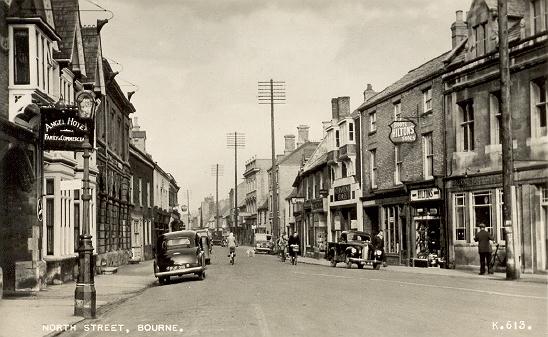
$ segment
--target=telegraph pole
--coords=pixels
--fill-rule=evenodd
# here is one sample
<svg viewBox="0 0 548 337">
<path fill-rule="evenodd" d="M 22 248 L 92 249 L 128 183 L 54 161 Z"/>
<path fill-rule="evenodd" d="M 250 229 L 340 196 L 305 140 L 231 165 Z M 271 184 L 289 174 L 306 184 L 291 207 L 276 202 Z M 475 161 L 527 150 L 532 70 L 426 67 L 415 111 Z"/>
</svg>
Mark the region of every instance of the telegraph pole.
<svg viewBox="0 0 548 337">
<path fill-rule="evenodd" d="M 510 88 L 511 84 L 510 79 L 508 42 L 508 31 L 507 0 L 498 0 L 499 52 L 499 58 L 501 98 L 502 132 L 502 169 L 503 191 L 503 213 L 504 227 L 506 235 L 506 254 L 507 258 L 506 271 L 506 279 L 511 280 L 516 280 L 520 278 L 520 269 L 519 260 L 516 264 L 514 238 L 515 234 L 512 219 L 514 187 L 514 172 L 512 129 L 512 121 L 510 109 Z"/>
<path fill-rule="evenodd" d="M 278 167 L 276 162 L 275 147 L 274 120 L 274 104 L 285 104 L 286 99 L 285 94 L 285 81 L 275 81 L 271 79 L 268 81 L 258 81 L 258 104 L 270 104 L 271 120 L 271 154 L 272 166 L 271 171 L 272 205 L 272 231 L 274 242 L 280 234 L 279 226 L 278 205 L 278 173 L 277 175 Z"/>
<path fill-rule="evenodd" d="M 218 164 L 216 164 L 212 166 L 212 173 L 216 178 L 216 228 L 218 231 L 219 227 L 219 199 L 218 188 L 219 176 L 223 175 L 222 169 L 223 171 L 223 166 Z"/>
<path fill-rule="evenodd" d="M 245 134 L 236 131 L 233 133 L 227 133 L 227 148 L 234 148 L 234 168 L 235 166 L 234 175 L 234 226 L 237 227 L 238 223 L 238 207 L 237 188 L 238 182 L 237 159 L 237 152 L 238 148 L 245 148 Z"/>
</svg>

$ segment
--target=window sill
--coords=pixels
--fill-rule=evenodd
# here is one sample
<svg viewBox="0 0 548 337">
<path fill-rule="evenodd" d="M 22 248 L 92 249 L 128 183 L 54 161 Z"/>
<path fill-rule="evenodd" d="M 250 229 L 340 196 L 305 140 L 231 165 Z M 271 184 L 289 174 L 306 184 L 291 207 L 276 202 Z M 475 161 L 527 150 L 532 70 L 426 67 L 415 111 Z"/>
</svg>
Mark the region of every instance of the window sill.
<svg viewBox="0 0 548 337">
<path fill-rule="evenodd" d="M 541 136 L 539 137 L 535 137 L 527 138 L 526 143 L 527 146 L 537 146 L 544 145 L 548 144 L 548 136 Z"/>
<path fill-rule="evenodd" d="M 485 153 L 487 154 L 491 153 L 495 153 L 502 152 L 502 144 L 492 144 L 490 145 L 486 145 L 485 148 Z"/>
<path fill-rule="evenodd" d="M 429 110 L 424 112 L 420 114 L 420 117 L 425 117 L 429 115 L 432 115 L 433 113 L 433 109 L 431 109 Z"/>
<path fill-rule="evenodd" d="M 373 130 L 375 131 L 369 131 L 368 134 L 370 136 L 376 134 L 377 130 Z"/>
<path fill-rule="evenodd" d="M 426 176 L 424 179 L 424 181 L 429 181 L 434 180 L 434 177 L 432 176 Z"/>
</svg>

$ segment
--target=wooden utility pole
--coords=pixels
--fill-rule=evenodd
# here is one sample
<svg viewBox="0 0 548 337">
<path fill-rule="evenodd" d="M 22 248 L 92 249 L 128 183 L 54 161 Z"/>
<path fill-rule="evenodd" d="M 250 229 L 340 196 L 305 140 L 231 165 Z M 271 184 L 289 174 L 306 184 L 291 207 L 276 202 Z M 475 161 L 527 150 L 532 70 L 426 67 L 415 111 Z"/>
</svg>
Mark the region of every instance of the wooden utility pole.
<svg viewBox="0 0 548 337">
<path fill-rule="evenodd" d="M 238 223 L 238 208 L 237 187 L 238 183 L 237 158 L 237 149 L 245 147 L 245 134 L 236 131 L 233 133 L 227 133 L 227 147 L 231 148 L 232 146 L 234 149 L 234 166 L 235 168 L 234 175 L 234 227 L 237 227 Z"/>
<path fill-rule="evenodd" d="M 275 81 L 271 79 L 268 81 L 258 82 L 258 98 L 259 104 L 270 104 L 271 120 L 271 161 L 272 159 L 271 176 L 272 202 L 272 232 L 274 243 L 280 234 L 278 208 L 278 170 L 279 168 L 276 162 L 275 147 L 274 116 L 274 104 L 284 104 L 286 99 L 285 94 L 285 82 L 281 81 Z"/>
<path fill-rule="evenodd" d="M 506 240 L 506 255 L 507 259 L 506 270 L 506 279 L 511 280 L 517 280 L 520 276 L 520 263 L 516 260 L 514 240 L 514 225 L 512 222 L 514 187 L 514 172 L 512 125 L 512 121 L 510 109 L 510 90 L 511 86 L 509 64 L 507 0 L 498 0 L 499 52 L 501 101 L 500 103 L 502 119 L 502 170 L 503 192 L 503 217 Z"/>
</svg>

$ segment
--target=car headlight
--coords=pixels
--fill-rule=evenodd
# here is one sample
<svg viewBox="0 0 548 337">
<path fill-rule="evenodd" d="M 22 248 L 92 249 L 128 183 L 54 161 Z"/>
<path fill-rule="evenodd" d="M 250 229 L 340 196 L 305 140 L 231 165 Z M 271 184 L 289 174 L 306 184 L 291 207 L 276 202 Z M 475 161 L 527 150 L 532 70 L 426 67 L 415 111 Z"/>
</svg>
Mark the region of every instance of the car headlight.
<svg viewBox="0 0 548 337">
<path fill-rule="evenodd" d="M 380 250 L 376 250 L 375 253 L 377 255 L 382 255 L 382 251 Z"/>
<path fill-rule="evenodd" d="M 352 247 L 351 249 L 351 253 L 354 254 L 355 254 L 357 250 L 356 249 Z"/>
</svg>

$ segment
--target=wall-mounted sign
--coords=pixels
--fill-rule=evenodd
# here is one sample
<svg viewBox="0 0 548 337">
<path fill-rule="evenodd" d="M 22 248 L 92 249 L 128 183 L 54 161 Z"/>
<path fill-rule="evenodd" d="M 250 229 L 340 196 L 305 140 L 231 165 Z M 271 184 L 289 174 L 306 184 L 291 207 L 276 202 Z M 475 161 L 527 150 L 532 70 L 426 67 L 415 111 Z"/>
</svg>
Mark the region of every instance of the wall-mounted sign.
<svg viewBox="0 0 548 337">
<path fill-rule="evenodd" d="M 348 185 L 345 185 L 334 187 L 334 201 L 340 201 L 347 200 L 351 199 L 351 187 L 348 183 Z"/>
<path fill-rule="evenodd" d="M 42 123 L 43 144 L 44 150 L 54 150 L 77 151 L 83 150 L 83 146 L 87 137 L 90 144 L 93 144 L 94 130 L 94 123 L 93 119 L 79 117 L 78 108 L 72 107 L 68 107 L 60 109 L 53 107 L 41 107 Z"/>
<path fill-rule="evenodd" d="M 415 124 L 411 121 L 393 121 L 390 125 L 391 131 L 389 137 L 393 144 L 410 143 L 414 142 L 417 138 L 415 131 Z"/>
<path fill-rule="evenodd" d="M 412 201 L 433 200 L 437 200 L 441 198 L 440 192 L 439 188 L 435 187 L 432 188 L 420 189 L 415 190 L 411 190 L 410 195 L 410 200 Z"/>
</svg>

